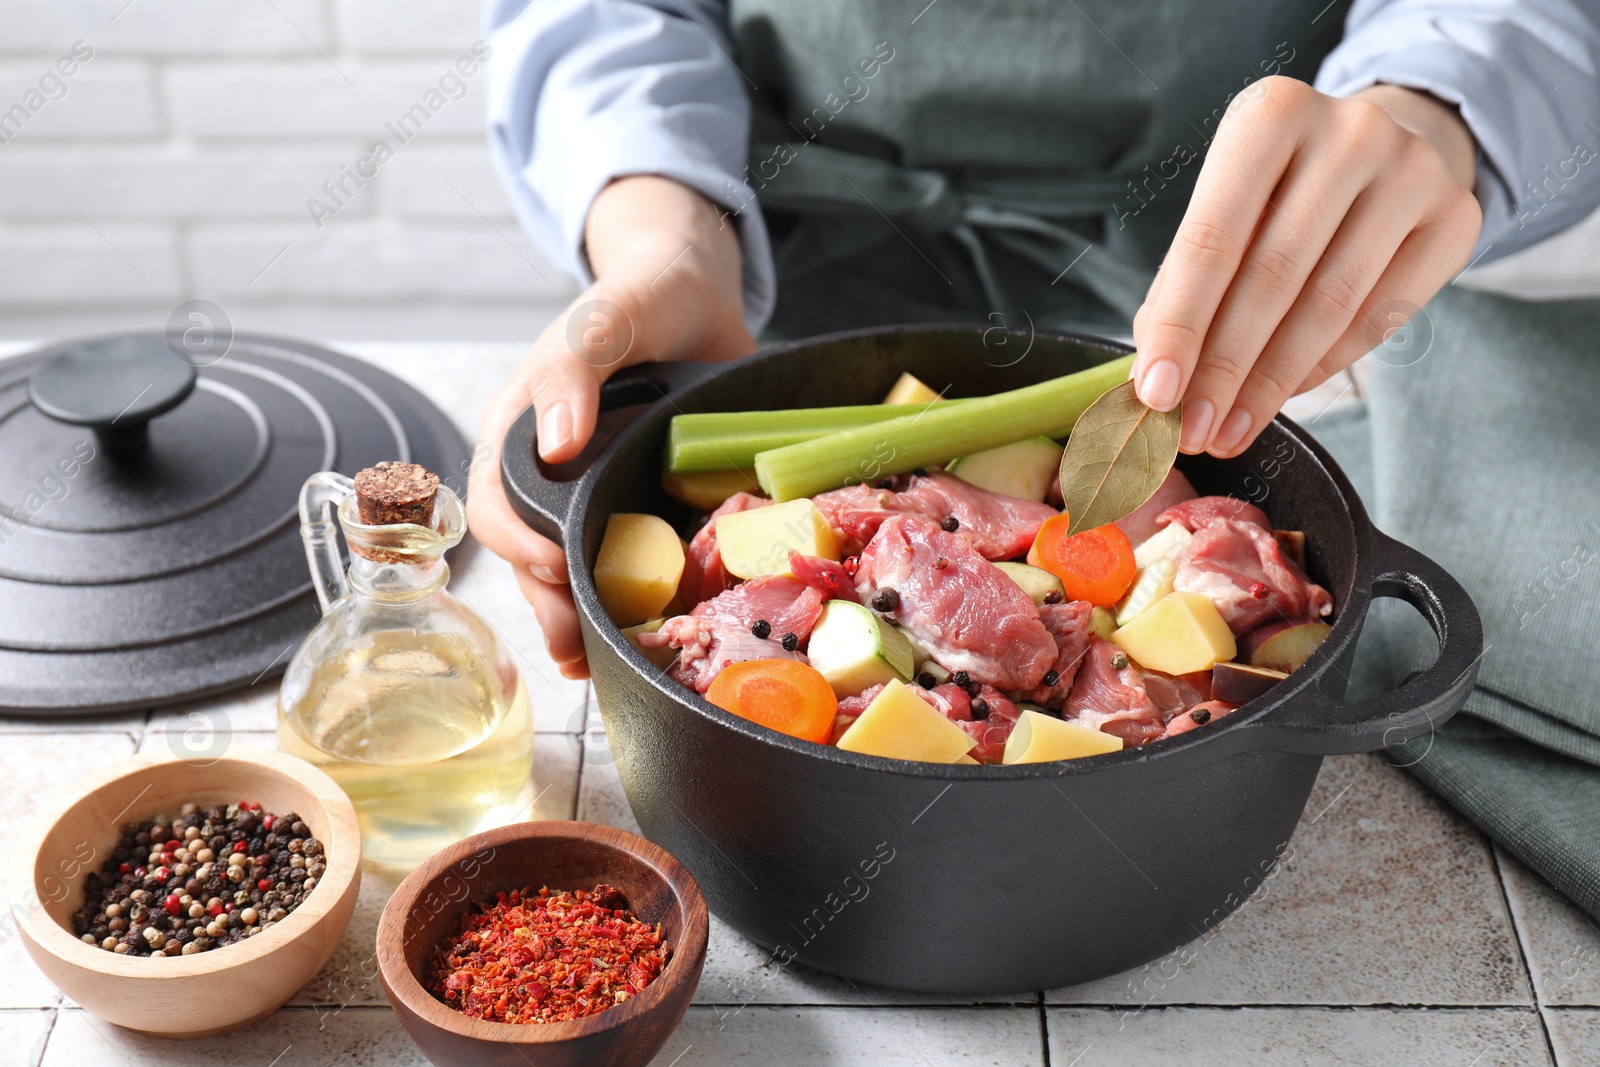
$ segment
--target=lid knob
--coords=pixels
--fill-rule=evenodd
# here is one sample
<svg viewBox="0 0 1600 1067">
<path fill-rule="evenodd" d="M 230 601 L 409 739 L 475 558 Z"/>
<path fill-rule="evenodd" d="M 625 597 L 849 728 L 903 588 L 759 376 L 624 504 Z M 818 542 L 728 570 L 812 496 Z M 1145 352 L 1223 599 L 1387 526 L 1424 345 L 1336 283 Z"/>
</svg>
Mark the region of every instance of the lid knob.
<svg viewBox="0 0 1600 1067">
<path fill-rule="evenodd" d="M 31 403 L 46 416 L 68 424 L 91 427 L 101 445 L 108 451 L 126 452 L 143 448 L 148 442 L 147 423 L 175 407 L 191 394 L 198 377 L 195 367 L 175 355 L 159 337 L 123 337 L 88 341 L 68 347 L 41 365 L 30 377 L 28 391 Z"/>
</svg>

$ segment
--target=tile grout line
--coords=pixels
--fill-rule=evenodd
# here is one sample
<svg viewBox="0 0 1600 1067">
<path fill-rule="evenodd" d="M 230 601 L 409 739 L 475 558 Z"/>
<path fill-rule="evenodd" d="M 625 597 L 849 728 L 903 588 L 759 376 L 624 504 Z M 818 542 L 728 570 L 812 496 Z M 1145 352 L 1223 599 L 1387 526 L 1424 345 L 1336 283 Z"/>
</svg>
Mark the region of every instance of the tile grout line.
<svg viewBox="0 0 1600 1067">
<path fill-rule="evenodd" d="M 1049 1028 L 1047 1006 L 1045 1000 L 1045 990 L 1040 990 L 1037 995 L 1037 1008 L 1039 1017 L 1042 1058 L 1043 1067 L 1051 1067 L 1051 1056 L 1049 1044 Z"/>
<path fill-rule="evenodd" d="M 1543 1006 L 1541 992 L 1531 968 L 1530 955 L 1522 922 L 1516 907 L 1511 902 L 1507 874 L 1501 862 L 1501 854 L 1498 844 L 1485 836 L 1497 886 L 1514 936 L 1529 984 L 1529 989 L 1535 1006 Z"/>
<path fill-rule="evenodd" d="M 582 815 L 582 785 L 587 763 L 588 747 L 585 740 L 588 723 L 588 709 L 591 698 L 596 700 L 596 709 L 598 704 L 593 692 L 592 678 L 585 683 L 583 702 L 585 732 L 578 735 L 578 756 L 572 803 L 572 820 L 580 820 Z"/>
<path fill-rule="evenodd" d="M 1545 1012 L 1545 1006 L 1539 984 L 1532 970 L 1529 951 L 1526 942 L 1522 923 L 1511 900 L 1506 873 L 1502 864 L 1499 846 L 1485 835 L 1493 868 L 1502 899 L 1529 985 L 1529 990 L 1533 1000 L 1534 1013 L 1538 1020 L 1546 1049 L 1552 1067 L 1561 1067 Z"/>
<path fill-rule="evenodd" d="M 41 1044 L 38 1058 L 32 1062 L 31 1067 L 42 1067 L 48 1052 L 49 1045 L 60 1017 L 61 1004 L 48 1009 L 51 1017 L 46 1031 L 44 1040 Z"/>
<path fill-rule="evenodd" d="M 1549 1054 L 1552 1067 L 1567 1067 L 1555 1046 L 1549 1023 L 1546 1005 L 1538 1004 L 1535 1010 L 1546 1040 L 1546 1047 Z"/>
</svg>

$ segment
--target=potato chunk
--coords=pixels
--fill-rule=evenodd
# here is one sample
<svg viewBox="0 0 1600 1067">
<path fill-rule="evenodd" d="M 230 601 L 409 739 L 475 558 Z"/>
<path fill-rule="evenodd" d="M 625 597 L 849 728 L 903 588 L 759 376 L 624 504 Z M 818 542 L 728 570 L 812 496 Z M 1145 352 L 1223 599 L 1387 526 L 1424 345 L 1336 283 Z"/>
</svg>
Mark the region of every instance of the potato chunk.
<svg viewBox="0 0 1600 1067">
<path fill-rule="evenodd" d="M 609 616 L 619 625 L 630 626 L 659 616 L 675 595 L 685 562 L 683 544 L 671 526 L 661 518 L 650 514 L 613 513 L 609 517 L 593 571 L 597 593 Z"/>
<path fill-rule="evenodd" d="M 1046 762 L 1118 751 L 1124 747 L 1122 739 L 1081 724 L 1067 721 L 1033 710 L 1023 710 L 1008 739 L 1001 762 L 1008 764 Z"/>
<path fill-rule="evenodd" d="M 916 695 L 902 681 L 890 681 L 855 722 L 846 730 L 837 743 L 840 749 L 885 757 L 946 764 L 957 762 L 977 743 L 972 737 Z"/>
<path fill-rule="evenodd" d="M 711 511 L 736 492 L 760 493 L 759 484 L 752 469 L 675 473 L 663 470 L 662 487 L 668 495 L 698 509 Z"/>
<path fill-rule="evenodd" d="M 1173 592 L 1162 598 L 1112 634 L 1110 640 L 1142 667 L 1174 675 L 1210 669 L 1216 662 L 1234 659 L 1237 650 L 1234 635 L 1210 599 L 1201 593 Z"/>
<path fill-rule="evenodd" d="M 716 537 L 723 564 L 729 573 L 744 579 L 765 575 L 792 575 L 788 560 L 791 552 L 837 560 L 838 550 L 835 535 L 822 514 L 810 500 L 802 498 L 783 503 L 725 515 L 716 520 Z"/>
<path fill-rule="evenodd" d="M 884 405 L 899 405 L 929 403 L 940 399 L 939 393 L 908 372 L 903 372 L 883 400 Z"/>
</svg>

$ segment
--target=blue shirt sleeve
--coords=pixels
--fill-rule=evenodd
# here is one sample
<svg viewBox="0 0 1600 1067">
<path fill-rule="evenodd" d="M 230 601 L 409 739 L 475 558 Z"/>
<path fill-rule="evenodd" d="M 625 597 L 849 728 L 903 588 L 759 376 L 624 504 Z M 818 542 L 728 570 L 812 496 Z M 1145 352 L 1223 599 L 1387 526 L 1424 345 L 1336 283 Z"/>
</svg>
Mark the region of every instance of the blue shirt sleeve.
<svg viewBox="0 0 1600 1067">
<path fill-rule="evenodd" d="M 583 246 L 584 223 L 595 196 L 613 178 L 637 174 L 659 175 L 680 181 L 725 208 L 740 231 L 743 265 L 744 315 L 756 335 L 771 313 L 776 291 L 770 246 L 760 210 L 739 210 L 756 200 L 745 179 L 749 131 L 749 102 L 733 59 L 725 5 L 718 0 L 486 0 L 486 39 L 493 51 L 488 66 L 487 119 L 491 156 L 523 227 L 548 258 L 586 283 L 593 281 Z"/>
<path fill-rule="evenodd" d="M 1582 220 L 1600 205 L 1600 11 L 1600 0 L 1356 0 L 1348 14 L 1344 39 L 1324 61 L 1314 83 L 1320 91 L 1343 97 L 1380 82 L 1426 91 L 1457 106 L 1479 145 L 1476 193 L 1484 212 L 1484 225 L 1472 262 L 1482 264 L 1529 246 Z"/>
</svg>

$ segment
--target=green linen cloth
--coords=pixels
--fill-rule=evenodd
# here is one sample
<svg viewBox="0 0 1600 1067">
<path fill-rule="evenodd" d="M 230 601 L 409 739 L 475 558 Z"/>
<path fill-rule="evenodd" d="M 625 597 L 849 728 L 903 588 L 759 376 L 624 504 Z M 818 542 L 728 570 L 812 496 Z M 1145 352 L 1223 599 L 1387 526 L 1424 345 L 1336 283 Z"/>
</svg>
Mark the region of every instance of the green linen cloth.
<svg viewBox="0 0 1600 1067">
<path fill-rule="evenodd" d="M 1434 558 L 1464 585 L 1482 613 L 1486 642 L 1477 685 L 1462 714 L 1389 755 L 1592 915 L 1600 919 L 1600 410 L 1600 301 L 1524 302 L 1450 286 L 1413 318 L 1404 343 L 1380 349 L 1367 404 L 1320 418 L 1309 427 L 1351 475 L 1380 528 Z M 1374 611 L 1358 652 L 1353 688 L 1393 687 L 1433 657 L 1433 638 L 1402 609 Z"/>
</svg>

